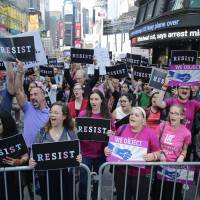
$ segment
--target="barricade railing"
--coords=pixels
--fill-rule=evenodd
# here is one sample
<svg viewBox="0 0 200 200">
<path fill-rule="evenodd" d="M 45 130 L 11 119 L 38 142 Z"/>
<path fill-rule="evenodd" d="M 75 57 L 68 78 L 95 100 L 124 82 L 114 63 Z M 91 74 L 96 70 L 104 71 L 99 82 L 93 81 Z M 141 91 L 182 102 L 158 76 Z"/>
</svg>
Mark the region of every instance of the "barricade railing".
<svg viewBox="0 0 200 200">
<path fill-rule="evenodd" d="M 130 169 L 137 169 L 137 174 L 132 175 L 131 177 L 136 177 L 136 191 L 133 199 L 135 200 L 142 199 L 139 196 L 139 189 L 141 189 L 140 180 L 142 177 L 141 170 L 149 168 L 148 183 L 149 183 L 148 188 L 148 196 L 146 199 L 150 200 L 152 193 L 152 184 L 156 177 L 158 177 L 157 172 L 158 169 L 163 169 L 158 173 L 162 173 L 159 180 L 161 184 L 160 187 L 159 197 L 158 199 L 162 200 L 164 189 L 163 190 L 164 184 L 171 182 L 173 190 L 171 199 L 174 200 L 176 193 L 176 188 L 181 180 L 182 174 L 186 177 L 182 183 L 183 187 L 181 195 L 184 200 L 186 199 L 186 194 L 188 191 L 188 184 L 191 183 L 191 177 L 193 174 L 195 179 L 194 181 L 195 191 L 193 191 L 193 195 L 188 199 L 197 199 L 198 190 L 199 186 L 200 174 L 200 162 L 106 162 L 100 166 L 99 171 L 98 178 L 99 182 L 98 189 L 98 200 L 104 199 L 108 199 L 113 200 L 115 195 L 117 192 L 115 186 L 115 176 L 123 176 L 123 182 L 124 180 L 123 188 L 124 186 L 123 193 L 123 197 L 116 199 L 126 200 L 127 192 L 127 179 L 129 175 Z M 110 192 L 107 192 L 108 196 L 107 197 L 103 196 L 102 190 L 104 186 L 103 185 L 104 178 L 107 178 L 107 175 L 104 176 L 105 171 L 108 171 L 108 169 L 111 169 L 111 181 L 110 186 L 111 184 Z M 143 192 L 145 192 L 145 185 L 143 185 Z M 123 173 L 122 173 L 121 167 L 123 167 Z M 172 175 L 173 179 L 170 179 Z"/>
<path fill-rule="evenodd" d="M 24 189 L 22 183 L 22 173 L 25 172 L 30 171 L 28 172 L 32 173 L 32 177 L 33 189 L 32 187 L 33 193 L 33 199 L 36 199 L 36 176 L 37 172 L 41 172 L 41 171 L 37 171 L 32 168 L 28 166 L 21 166 L 17 167 L 10 167 L 0 168 L 0 189 L 4 189 L 5 200 L 8 200 L 9 196 L 8 191 L 9 193 L 9 187 L 14 187 L 17 185 L 8 185 L 7 182 L 7 175 L 11 172 L 15 172 L 17 176 L 18 185 L 19 193 L 20 200 L 25 199 L 24 196 Z M 80 167 L 73 168 L 69 168 L 63 169 L 64 170 L 72 170 L 73 178 L 73 200 L 77 199 L 76 196 L 78 190 L 75 189 L 80 187 L 76 187 L 76 179 L 75 181 L 76 175 L 76 169 L 79 173 L 80 168 L 86 171 L 87 175 L 87 200 L 90 200 L 91 196 L 91 174 L 90 170 L 86 165 L 81 163 L 80 166 Z M 45 172 L 46 173 L 47 191 L 47 198 L 48 200 L 50 199 L 49 182 L 49 178 L 48 174 L 50 170 L 46 170 L 48 171 L 42 171 Z M 60 170 L 60 188 L 61 200 L 63 200 L 63 195 L 62 197 L 63 191 L 63 183 L 62 178 L 63 180 L 62 174 L 62 169 L 61 169 L 57 169 Z M 4 194 L 2 190 L 0 195 Z"/>
</svg>

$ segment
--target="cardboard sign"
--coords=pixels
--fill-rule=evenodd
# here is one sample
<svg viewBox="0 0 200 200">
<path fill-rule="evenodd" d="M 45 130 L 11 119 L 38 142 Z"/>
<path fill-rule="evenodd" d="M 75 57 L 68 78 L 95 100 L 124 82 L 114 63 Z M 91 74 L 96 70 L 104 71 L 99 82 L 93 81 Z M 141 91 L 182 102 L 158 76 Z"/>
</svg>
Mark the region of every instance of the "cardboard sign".
<svg viewBox="0 0 200 200">
<path fill-rule="evenodd" d="M 199 71 L 200 69 L 200 65 L 171 65 L 170 67 L 169 76 L 171 79 L 169 83 L 170 86 L 198 86 L 200 81 L 200 75 Z"/>
<path fill-rule="evenodd" d="M 3 139 L 0 140 L 0 159 L 2 159 L 6 157 L 18 158 L 28 152 L 28 150 L 24 139 L 22 135 L 23 134 L 19 134 Z"/>
<path fill-rule="evenodd" d="M 149 87 L 150 86 L 154 88 L 159 90 L 161 89 L 163 84 L 164 84 L 166 76 L 167 76 L 167 71 L 162 70 L 155 68 L 153 68 L 151 76 L 149 83 Z"/>
<path fill-rule="evenodd" d="M 139 81 L 137 80 L 142 79 L 145 83 L 149 83 L 149 81 L 151 76 L 152 70 L 152 68 L 146 67 L 135 66 L 133 67 L 134 71 L 133 69 L 134 80 Z"/>
<path fill-rule="evenodd" d="M 118 120 L 115 124 L 116 131 L 121 125 L 125 124 L 128 124 L 129 123 L 129 119 L 130 115 L 128 115 L 123 118 L 119 120 Z"/>
<path fill-rule="evenodd" d="M 99 74 L 101 75 L 105 75 L 106 73 L 106 68 L 104 67 L 109 66 L 111 65 L 110 60 L 108 49 L 104 48 L 95 48 L 94 51 L 94 55 L 97 61 L 97 65 L 99 66 Z"/>
<path fill-rule="evenodd" d="M 6 69 L 3 61 L 0 61 L 0 70 L 5 71 Z"/>
<path fill-rule="evenodd" d="M 174 182 L 176 178 L 176 182 L 182 183 L 184 184 L 188 183 L 186 184 L 192 185 L 194 180 L 195 168 L 196 167 L 188 166 L 188 169 L 187 166 L 158 166 L 157 174 L 157 178 L 161 180 L 163 180 L 162 179 L 164 175 L 164 180 L 171 182 Z"/>
<path fill-rule="evenodd" d="M 127 53 L 126 58 L 126 62 L 131 65 L 138 66 L 140 66 L 142 58 L 142 56 L 140 55 L 133 54 Z"/>
<path fill-rule="evenodd" d="M 57 169 L 61 168 L 74 167 L 79 166 L 79 162 L 76 161 L 77 156 L 78 156 L 80 151 L 79 147 L 79 143 L 78 139 L 73 141 L 55 142 L 51 143 L 33 144 L 32 147 L 33 158 L 37 163 L 36 168 L 34 169 L 39 170 Z"/>
<path fill-rule="evenodd" d="M 197 59 L 198 55 L 198 52 L 197 51 L 189 50 L 174 50 L 172 51 L 171 52 L 171 64 L 177 64 L 175 65 L 182 64 L 186 64 L 184 65 L 191 64 L 196 64 Z"/>
<path fill-rule="evenodd" d="M 113 77 L 117 79 L 128 77 L 128 73 L 126 64 L 124 63 L 120 63 L 122 64 L 117 64 L 113 66 L 106 67 L 106 74 Z"/>
<path fill-rule="evenodd" d="M 40 76 L 44 76 L 45 78 L 45 76 L 50 77 L 54 77 L 54 73 L 53 68 L 50 67 L 40 66 L 39 70 L 40 72 Z"/>
<path fill-rule="evenodd" d="M 29 36 L 25 37 L 21 37 L 5 38 L 0 38 L 0 58 L 2 61 L 6 61 L 15 62 L 17 57 L 20 61 L 34 61 L 36 60 L 35 55 L 35 49 L 34 40 L 33 36 Z"/>
<path fill-rule="evenodd" d="M 52 66 L 50 65 L 57 66 L 57 58 L 48 58 L 48 65 L 49 65 Z"/>
<path fill-rule="evenodd" d="M 125 161 L 129 162 L 134 161 L 145 161 L 143 157 L 147 152 L 148 144 L 148 142 L 146 141 L 137 140 L 132 138 L 128 138 L 115 136 L 110 136 L 109 139 L 108 148 L 112 150 L 112 154 L 111 155 L 107 157 L 107 161 L 115 162 L 116 161 Z"/>
<path fill-rule="evenodd" d="M 92 49 L 85 49 L 71 48 L 71 62 L 74 63 L 84 63 L 93 64 L 93 60 L 94 50 Z"/>
<path fill-rule="evenodd" d="M 144 57 L 142 57 L 141 64 L 141 66 L 148 66 L 149 64 L 149 59 Z"/>
<path fill-rule="evenodd" d="M 88 118 L 84 117 L 82 118 L 78 117 L 77 119 L 76 117 L 76 122 L 78 134 L 79 139 L 82 140 L 89 140 L 106 142 L 108 141 L 108 137 L 106 133 L 107 131 L 111 129 L 111 120 L 109 119 L 100 119 Z"/>
<path fill-rule="evenodd" d="M 46 53 L 45 53 L 43 45 L 41 40 L 40 33 L 38 32 L 23 32 L 25 33 L 21 33 L 14 36 L 15 37 L 19 37 L 32 36 L 34 37 L 35 51 L 36 61 L 30 62 L 25 62 L 26 69 L 27 68 L 29 68 L 41 65 L 46 65 L 47 63 Z"/>
</svg>

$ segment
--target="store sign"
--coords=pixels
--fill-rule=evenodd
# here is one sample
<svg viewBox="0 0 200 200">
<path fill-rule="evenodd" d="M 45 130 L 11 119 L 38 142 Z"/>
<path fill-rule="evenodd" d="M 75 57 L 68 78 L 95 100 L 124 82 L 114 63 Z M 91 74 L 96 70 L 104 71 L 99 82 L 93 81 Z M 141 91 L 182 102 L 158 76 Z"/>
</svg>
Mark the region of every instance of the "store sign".
<svg viewBox="0 0 200 200">
<path fill-rule="evenodd" d="M 200 29 L 198 28 L 183 28 L 185 29 L 180 29 L 168 30 L 160 32 L 154 33 L 144 34 L 140 36 L 136 37 L 133 37 L 131 40 L 131 45 L 134 46 L 134 45 L 148 43 L 158 41 L 178 40 L 187 39 L 200 38 Z"/>
</svg>

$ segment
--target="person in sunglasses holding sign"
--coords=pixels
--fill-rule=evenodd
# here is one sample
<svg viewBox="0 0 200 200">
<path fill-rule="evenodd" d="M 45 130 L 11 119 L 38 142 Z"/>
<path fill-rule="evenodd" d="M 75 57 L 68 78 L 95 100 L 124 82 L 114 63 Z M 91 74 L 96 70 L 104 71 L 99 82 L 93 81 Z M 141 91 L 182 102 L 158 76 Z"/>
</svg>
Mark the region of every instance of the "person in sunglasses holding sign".
<svg viewBox="0 0 200 200">
<path fill-rule="evenodd" d="M 40 131 L 37 135 L 34 143 L 50 143 L 74 140 L 78 139 L 76 134 L 74 131 L 75 124 L 74 123 L 67 107 L 64 103 L 60 102 L 55 102 L 52 106 L 50 112 L 49 120 L 44 128 L 40 130 Z M 50 170 L 48 174 L 49 182 L 50 200 L 61 199 L 61 195 L 60 170 Z M 70 170 L 66 169 L 62 169 L 62 179 L 63 195 L 63 199 L 73 200 L 73 175 Z M 47 190 L 46 173 L 38 172 L 39 177 L 40 189 L 42 200 L 47 200 Z M 35 161 L 31 156 L 29 163 L 30 166 L 35 167 L 37 163 Z M 82 156 L 79 154 L 76 159 L 78 162 L 82 162 Z"/>
<path fill-rule="evenodd" d="M 191 143 L 191 133 L 186 127 L 184 124 L 184 120 L 185 118 L 184 114 L 185 112 L 183 107 L 179 105 L 173 105 L 170 107 L 169 114 L 169 121 L 161 123 L 157 128 L 156 130 L 156 134 L 157 134 L 160 141 L 161 151 L 160 161 L 165 162 L 182 162 L 185 160 L 187 152 L 188 145 Z M 162 200 L 165 200 L 172 199 L 173 196 L 174 182 L 170 182 L 164 181 L 164 183 L 162 191 Z M 160 195 L 161 187 L 162 180 L 159 180 L 157 178 L 154 182 L 152 196 L 153 194 L 153 200 L 157 200 L 160 199 Z M 182 187 L 182 183 L 176 183 L 175 196 L 174 200 L 178 200 L 182 199 L 181 193 Z M 178 174 L 177 177 L 178 179 Z"/>
</svg>

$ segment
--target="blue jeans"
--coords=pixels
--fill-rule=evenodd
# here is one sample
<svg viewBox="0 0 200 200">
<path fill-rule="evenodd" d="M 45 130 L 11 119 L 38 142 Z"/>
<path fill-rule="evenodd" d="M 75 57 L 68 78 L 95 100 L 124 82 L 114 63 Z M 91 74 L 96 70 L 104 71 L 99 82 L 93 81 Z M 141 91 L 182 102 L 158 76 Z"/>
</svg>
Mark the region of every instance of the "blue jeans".
<svg viewBox="0 0 200 200">
<path fill-rule="evenodd" d="M 99 168 L 106 160 L 107 159 L 103 156 L 104 157 L 94 158 L 86 158 L 88 157 L 83 158 L 83 163 L 88 166 L 91 172 L 96 172 L 98 173 Z M 81 169 L 80 172 L 80 174 L 79 197 L 80 200 L 86 200 L 87 198 L 87 174 L 85 170 L 83 169 Z M 98 185 L 97 181 L 96 183 L 95 181 L 93 185 L 92 199 L 95 200 L 97 199 Z"/>
</svg>

